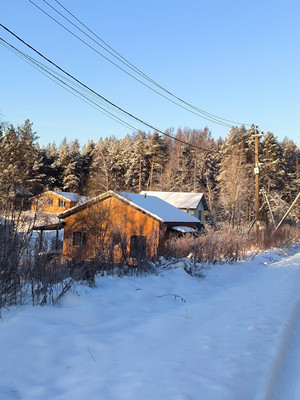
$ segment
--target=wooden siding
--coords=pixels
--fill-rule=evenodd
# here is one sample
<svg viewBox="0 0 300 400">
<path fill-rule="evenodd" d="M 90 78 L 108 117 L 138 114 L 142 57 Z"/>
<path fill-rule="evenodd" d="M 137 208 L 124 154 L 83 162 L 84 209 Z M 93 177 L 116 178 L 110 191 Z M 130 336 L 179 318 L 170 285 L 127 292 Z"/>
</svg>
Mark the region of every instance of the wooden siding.
<svg viewBox="0 0 300 400">
<path fill-rule="evenodd" d="M 199 219 L 202 224 L 204 225 L 205 223 L 205 214 L 206 208 L 202 200 L 198 205 L 196 209 L 180 208 L 180 210 L 190 214 L 191 215 L 192 215 L 198 219 Z"/>
<path fill-rule="evenodd" d="M 130 239 L 133 235 L 142 237 L 146 237 L 148 251 L 147 256 L 151 257 L 155 255 L 159 242 L 160 223 L 156 220 L 148 215 L 125 203 L 114 197 L 109 197 L 97 203 L 93 204 L 88 207 L 80 209 L 76 212 L 64 218 L 65 225 L 64 230 L 63 255 L 67 257 L 85 259 L 89 260 L 95 258 L 111 245 L 114 249 L 114 254 L 116 258 L 120 257 L 120 247 L 117 242 L 127 243 L 127 248 L 128 256 L 130 253 Z"/>
<path fill-rule="evenodd" d="M 61 196 L 55 193 L 50 192 L 46 192 L 32 199 L 31 204 L 31 211 L 37 212 L 54 213 L 60 213 L 73 207 L 78 203 L 73 201 L 72 201 Z"/>
</svg>

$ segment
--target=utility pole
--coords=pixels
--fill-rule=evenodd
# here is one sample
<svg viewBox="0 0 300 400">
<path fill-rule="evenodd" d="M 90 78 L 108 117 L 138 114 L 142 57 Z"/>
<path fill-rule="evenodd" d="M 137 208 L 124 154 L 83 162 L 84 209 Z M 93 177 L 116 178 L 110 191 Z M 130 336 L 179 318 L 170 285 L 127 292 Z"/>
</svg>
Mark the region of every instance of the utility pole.
<svg viewBox="0 0 300 400">
<path fill-rule="evenodd" d="M 254 167 L 255 181 L 255 216 L 256 228 L 255 232 L 256 238 L 256 242 L 258 242 L 259 238 L 259 223 L 260 225 L 259 216 L 259 165 L 260 167 L 259 160 L 259 137 L 262 135 L 258 133 L 258 127 L 253 125 L 253 136 L 255 139 L 255 163 Z"/>
</svg>

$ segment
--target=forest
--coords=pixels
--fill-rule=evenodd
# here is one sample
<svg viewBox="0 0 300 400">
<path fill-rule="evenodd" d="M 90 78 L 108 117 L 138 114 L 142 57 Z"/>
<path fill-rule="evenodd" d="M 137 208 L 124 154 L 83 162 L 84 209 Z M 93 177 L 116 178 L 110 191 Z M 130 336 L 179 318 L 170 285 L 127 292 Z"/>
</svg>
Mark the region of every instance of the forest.
<svg viewBox="0 0 300 400">
<path fill-rule="evenodd" d="M 280 143 L 270 131 L 259 138 L 260 226 L 259 235 L 254 234 L 253 225 L 254 215 L 255 181 L 254 168 L 255 164 L 254 127 L 248 130 L 243 126 L 232 128 L 225 139 L 214 139 L 208 129 L 171 129 L 160 135 L 156 132 L 136 132 L 119 139 L 113 136 L 100 138 L 97 143 L 90 141 L 81 146 L 78 139 L 69 143 L 65 138 L 58 146 L 53 142 L 41 147 L 31 122 L 27 119 L 24 124 L 16 127 L 4 122 L 0 123 L 0 315 L 2 308 L 15 304 L 26 304 L 30 298 L 33 305 L 56 304 L 77 282 L 86 281 L 93 286 L 97 273 L 113 273 L 117 275 L 151 273 L 162 263 L 169 263 L 179 259 L 184 260 L 186 273 L 203 278 L 203 266 L 220 262 L 230 262 L 241 260 L 260 249 L 286 246 L 299 240 L 299 204 L 293 210 L 285 226 L 274 232 L 272 216 L 277 224 L 299 193 L 299 149 L 293 141 L 286 138 Z M 93 196 L 112 190 L 116 191 L 137 192 L 148 189 L 166 191 L 204 192 L 208 206 L 205 230 L 198 235 L 170 236 L 162 256 L 152 260 L 144 259 L 136 264 L 131 263 L 125 250 L 121 264 L 114 260 L 114 246 L 108 241 L 96 261 L 84 261 L 62 258 L 58 252 L 49 251 L 41 245 L 42 234 L 35 233 L 33 227 L 38 216 L 27 214 L 29 203 L 25 198 L 48 190 L 74 192 L 82 195 Z"/>
<path fill-rule="evenodd" d="M 7 207 L 9 198 L 12 202 L 18 190 L 28 190 L 35 195 L 47 190 L 67 191 L 89 196 L 97 195 L 109 190 L 135 192 L 146 190 L 197 192 L 204 192 L 209 207 L 208 220 L 221 225 L 226 224 L 232 228 L 249 226 L 254 217 L 254 140 L 252 128 L 247 130 L 244 126 L 232 127 L 225 139 L 214 139 L 208 129 L 169 129 L 163 136 L 155 132 L 136 132 L 119 139 L 113 136 L 100 138 L 97 143 L 90 140 L 82 146 L 77 139 L 69 143 L 65 138 L 60 144 L 50 143 L 45 146 L 39 146 L 37 135 L 30 120 L 26 120 L 24 124 L 16 127 L 2 121 L 0 127 L 0 176 L 1 208 Z M 299 149 L 295 143 L 287 138 L 279 142 L 272 132 L 267 132 L 260 138 L 259 149 L 261 219 L 266 225 L 270 224 L 270 207 L 277 223 L 295 198 L 299 190 Z M 294 209 L 292 217 L 299 220 L 299 206 Z M 264 206 L 266 198 L 271 207 Z"/>
</svg>

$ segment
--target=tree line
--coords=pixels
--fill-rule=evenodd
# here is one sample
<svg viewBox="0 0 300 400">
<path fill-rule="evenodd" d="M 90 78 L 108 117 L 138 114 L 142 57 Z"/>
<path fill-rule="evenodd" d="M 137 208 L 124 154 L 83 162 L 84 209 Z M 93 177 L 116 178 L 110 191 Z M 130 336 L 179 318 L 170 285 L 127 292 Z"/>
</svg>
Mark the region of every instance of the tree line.
<svg viewBox="0 0 300 400">
<path fill-rule="evenodd" d="M 254 139 L 252 130 L 244 126 L 232 127 L 225 139 L 213 139 L 209 129 L 169 129 L 164 137 L 155 132 L 136 132 L 119 139 L 113 136 L 100 138 L 98 142 L 89 141 L 82 147 L 77 139 L 69 143 L 65 138 L 59 146 L 52 142 L 45 146 L 40 146 L 30 121 L 26 120 L 23 125 L 15 127 L 4 122 L 0 122 L 0 208 L 7 207 L 9 199 L 14 200 L 17 193 L 27 190 L 36 195 L 46 190 L 67 191 L 89 196 L 97 195 L 109 190 L 136 192 L 147 190 L 194 192 L 204 192 L 209 208 L 209 218 L 217 224 L 225 223 L 233 227 L 249 226 L 254 217 Z M 295 143 L 287 138 L 279 142 L 272 132 L 267 132 L 261 139 L 259 145 L 261 200 L 261 218 L 267 226 L 270 222 L 270 208 L 278 221 L 299 192 L 299 149 Z M 299 219 L 299 206 L 294 209 L 294 216 Z"/>
</svg>

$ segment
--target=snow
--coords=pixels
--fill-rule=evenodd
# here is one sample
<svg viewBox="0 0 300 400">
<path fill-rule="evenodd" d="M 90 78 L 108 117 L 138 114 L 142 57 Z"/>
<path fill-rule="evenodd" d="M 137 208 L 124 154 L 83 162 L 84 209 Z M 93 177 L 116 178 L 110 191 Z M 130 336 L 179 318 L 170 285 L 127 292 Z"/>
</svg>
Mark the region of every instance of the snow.
<svg viewBox="0 0 300 400">
<path fill-rule="evenodd" d="M 84 196 L 81 196 L 76 193 L 70 192 L 52 192 L 73 202 L 79 202 L 77 203 L 81 204 L 87 200 L 88 198 Z"/>
<path fill-rule="evenodd" d="M 6 400 L 38 400 L 42 399 L 65 400 L 254 400 L 295 400 L 300 398 L 299 378 L 300 320 L 300 246 L 289 255 L 278 250 L 257 255 L 253 260 L 231 264 L 216 265 L 204 269 L 205 278 L 194 278 L 184 271 L 184 261 L 165 267 L 156 275 L 136 277 L 98 277 L 95 290 L 82 285 L 64 297 L 60 306 L 34 307 L 30 305 L 3 310 L 0 325 L 0 398 Z"/>
<path fill-rule="evenodd" d="M 175 207 L 181 209 L 197 209 L 197 208 L 203 197 L 203 193 L 195 193 L 175 192 L 171 192 L 149 191 L 142 191 L 141 194 L 146 194 L 151 196 L 155 196 L 171 204 Z"/>
<path fill-rule="evenodd" d="M 198 223 L 200 222 L 197 218 L 178 209 L 174 206 L 159 198 L 158 197 L 133 193 L 122 192 L 118 194 L 123 197 L 133 204 L 149 214 L 159 219 L 163 222 L 185 222 Z"/>
<path fill-rule="evenodd" d="M 187 233 L 194 233 L 197 231 L 194 229 L 189 227 L 183 226 L 175 226 L 170 229 L 180 232 Z"/>
</svg>

